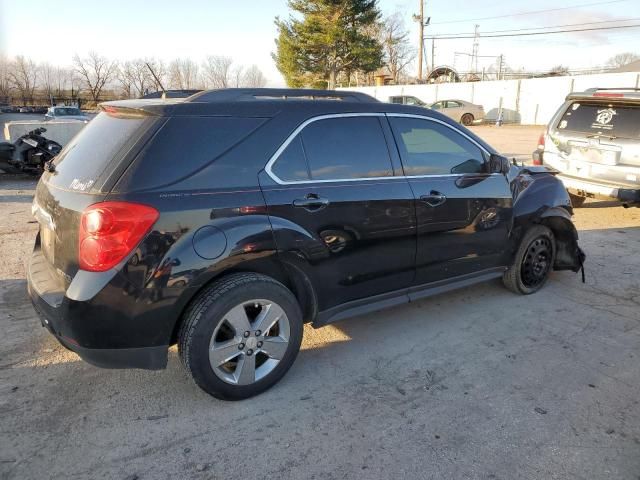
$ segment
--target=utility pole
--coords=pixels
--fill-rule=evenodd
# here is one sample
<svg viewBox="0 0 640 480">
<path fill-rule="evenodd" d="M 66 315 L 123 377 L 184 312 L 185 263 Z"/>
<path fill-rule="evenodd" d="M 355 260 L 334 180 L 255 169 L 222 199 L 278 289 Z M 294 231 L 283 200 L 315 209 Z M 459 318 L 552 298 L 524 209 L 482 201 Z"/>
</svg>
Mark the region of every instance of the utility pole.
<svg viewBox="0 0 640 480">
<path fill-rule="evenodd" d="M 424 0 L 419 0 L 419 15 L 413 15 L 413 19 L 419 23 L 418 61 L 418 82 L 421 83 L 423 76 L 423 57 L 424 35 Z"/>
<path fill-rule="evenodd" d="M 477 73 L 478 63 L 479 36 L 479 25 L 476 23 L 475 28 L 473 46 L 471 61 L 471 65 L 470 69 L 474 74 Z"/>
<path fill-rule="evenodd" d="M 496 79 L 501 80 L 502 78 L 503 60 L 503 55 L 502 53 L 499 57 L 499 65 L 498 78 Z"/>
<path fill-rule="evenodd" d="M 434 70 L 434 66 L 435 50 L 435 38 L 432 38 L 432 42 L 431 61 L 431 72 L 435 71 Z"/>
</svg>

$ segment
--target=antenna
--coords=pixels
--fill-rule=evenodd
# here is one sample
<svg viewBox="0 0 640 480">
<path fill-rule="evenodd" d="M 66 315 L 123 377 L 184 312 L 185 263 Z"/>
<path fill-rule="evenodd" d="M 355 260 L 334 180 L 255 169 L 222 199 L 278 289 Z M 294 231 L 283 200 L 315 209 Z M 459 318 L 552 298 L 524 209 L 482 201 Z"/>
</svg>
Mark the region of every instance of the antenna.
<svg viewBox="0 0 640 480">
<path fill-rule="evenodd" d="M 162 91 L 162 99 L 166 99 L 166 90 L 163 86 L 160 80 L 157 76 L 152 68 L 147 61 L 145 64 L 150 71 L 156 82 Z"/>
</svg>

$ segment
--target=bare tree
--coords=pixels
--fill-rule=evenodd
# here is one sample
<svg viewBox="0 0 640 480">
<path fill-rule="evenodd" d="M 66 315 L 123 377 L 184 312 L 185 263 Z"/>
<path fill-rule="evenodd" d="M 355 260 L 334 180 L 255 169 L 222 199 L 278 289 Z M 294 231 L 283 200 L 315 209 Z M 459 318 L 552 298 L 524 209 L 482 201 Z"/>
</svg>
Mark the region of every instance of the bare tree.
<svg viewBox="0 0 640 480">
<path fill-rule="evenodd" d="M 640 60 L 640 56 L 634 53 L 630 52 L 624 52 L 626 53 L 621 53 L 614 56 L 609 59 L 606 64 L 609 67 L 614 68 L 618 68 L 626 65 L 635 61 Z"/>
<path fill-rule="evenodd" d="M 397 12 L 386 17 L 383 21 L 378 34 L 379 40 L 383 46 L 384 56 L 384 61 L 390 75 L 395 83 L 400 83 L 401 77 L 406 76 L 406 69 L 415 57 L 415 52 L 409 40 L 409 32 L 406 30 L 401 13 Z"/>
<path fill-rule="evenodd" d="M 267 82 L 266 78 L 260 69 L 256 65 L 252 65 L 248 67 L 244 73 L 242 80 L 242 86 L 253 88 L 261 88 L 265 86 Z"/>
<path fill-rule="evenodd" d="M 10 83 L 18 92 L 25 104 L 29 101 L 33 101 L 34 92 L 36 87 L 38 74 L 38 67 L 32 60 L 20 55 L 15 57 L 15 59 L 10 66 L 8 73 L 8 78 Z"/>
<path fill-rule="evenodd" d="M 169 66 L 169 71 L 170 85 L 172 88 L 183 89 L 192 89 L 197 87 L 198 83 L 198 65 L 192 60 L 188 58 L 184 59 L 179 58 L 172 61 Z"/>
<path fill-rule="evenodd" d="M 151 86 L 155 84 L 153 77 L 145 59 L 140 58 L 125 62 L 120 67 L 117 76 L 123 90 L 124 95 L 129 98 L 133 96 L 141 97 L 146 94 Z"/>
<path fill-rule="evenodd" d="M 233 85 L 233 77 L 235 76 L 236 83 L 239 83 L 239 76 L 241 76 L 241 72 L 236 76 L 232 68 L 233 62 L 231 57 L 215 55 L 210 55 L 205 60 L 202 66 L 204 79 L 208 87 L 215 88 L 227 88 Z M 235 68 L 235 73 L 238 74 L 238 70 Z"/>
<path fill-rule="evenodd" d="M 83 81 L 90 93 L 93 101 L 97 102 L 103 89 L 108 82 L 116 76 L 117 72 L 117 62 L 111 60 L 94 52 L 90 52 L 87 57 L 81 58 L 78 54 L 74 55 L 73 60 L 76 71 Z"/>
<path fill-rule="evenodd" d="M 0 99 L 7 100 L 9 96 L 11 88 L 9 77 L 9 70 L 10 64 L 6 56 L 0 54 Z"/>
</svg>

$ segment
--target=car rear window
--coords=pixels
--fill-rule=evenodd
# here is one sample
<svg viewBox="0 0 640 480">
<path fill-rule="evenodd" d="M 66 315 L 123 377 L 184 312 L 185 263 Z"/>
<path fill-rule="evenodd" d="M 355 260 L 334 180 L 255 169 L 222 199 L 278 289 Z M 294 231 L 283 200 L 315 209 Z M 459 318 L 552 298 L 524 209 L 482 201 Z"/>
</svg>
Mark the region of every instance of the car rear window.
<svg viewBox="0 0 640 480">
<path fill-rule="evenodd" d="M 49 183 L 55 186 L 80 192 L 88 192 L 100 176 L 111 163 L 120 159 L 132 145 L 139 135 L 153 120 L 149 117 L 137 116 L 125 117 L 115 116 L 104 112 L 99 114 L 84 127 L 63 149 L 54 161 L 55 171 L 48 179 Z"/>
<path fill-rule="evenodd" d="M 640 106 L 608 104 L 593 102 L 572 102 L 558 123 L 556 128 L 560 131 L 577 132 L 588 134 L 595 134 L 636 139 L 640 137 Z"/>
</svg>

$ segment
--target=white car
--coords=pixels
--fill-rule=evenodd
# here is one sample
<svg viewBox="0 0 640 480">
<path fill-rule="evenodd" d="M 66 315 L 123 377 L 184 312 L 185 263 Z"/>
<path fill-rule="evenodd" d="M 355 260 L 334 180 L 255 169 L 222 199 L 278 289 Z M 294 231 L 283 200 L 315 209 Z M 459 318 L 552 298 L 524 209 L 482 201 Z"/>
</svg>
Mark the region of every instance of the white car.
<svg viewBox="0 0 640 480">
<path fill-rule="evenodd" d="M 77 107 L 63 106 L 58 106 L 56 107 L 50 107 L 45 115 L 45 121 L 54 120 L 74 120 L 87 122 L 91 119 Z"/>
</svg>

